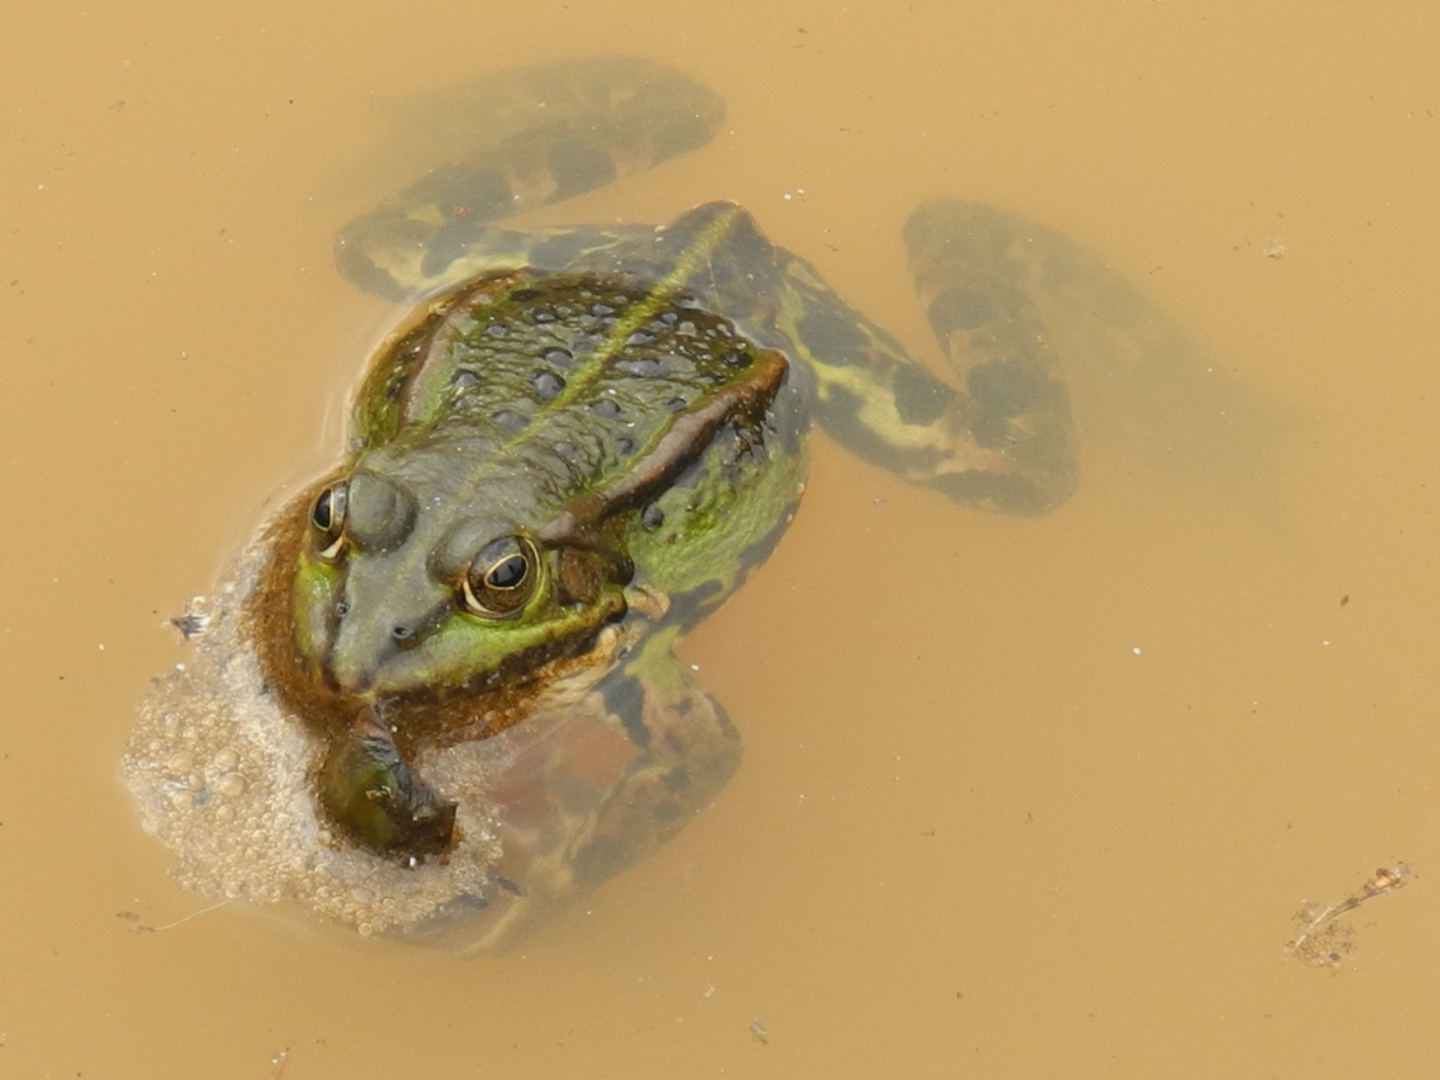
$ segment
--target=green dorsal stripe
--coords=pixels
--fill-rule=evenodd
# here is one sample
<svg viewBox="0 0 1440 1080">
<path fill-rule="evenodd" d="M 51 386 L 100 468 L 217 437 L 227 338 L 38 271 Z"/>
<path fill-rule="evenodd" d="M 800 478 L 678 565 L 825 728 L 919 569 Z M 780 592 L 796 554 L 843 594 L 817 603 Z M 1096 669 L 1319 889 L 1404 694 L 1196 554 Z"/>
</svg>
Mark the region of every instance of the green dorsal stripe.
<svg viewBox="0 0 1440 1080">
<path fill-rule="evenodd" d="M 596 384 L 606 377 L 606 366 L 625 350 L 627 339 L 672 304 L 676 295 L 709 261 L 718 247 L 724 244 L 744 211 L 733 205 L 716 214 L 693 236 L 664 277 L 645 285 L 644 297 L 626 308 L 606 334 L 575 368 L 565 374 L 566 388 L 554 398 L 544 402 L 529 416 L 529 425 L 507 435 L 498 443 L 498 450 L 509 450 L 531 438 L 534 425 L 589 398 Z M 456 358 L 443 323 L 457 305 L 465 307 L 469 296 L 490 291 L 483 280 L 445 303 L 427 321 L 432 337 L 425 356 L 406 381 L 402 399 L 400 425 L 413 431 L 426 432 L 448 415 L 448 400 Z M 508 303 L 509 293 L 534 287 L 530 274 L 522 270 L 501 276 L 512 278 L 486 307 L 500 307 Z M 441 349 L 436 349 L 433 336 L 437 329 L 443 335 Z M 473 312 L 483 321 L 483 307 Z"/>
<path fill-rule="evenodd" d="M 648 287 L 644 299 L 630 306 L 582 365 L 568 377 L 565 390 L 534 416 L 538 420 L 548 411 L 558 411 L 587 396 L 594 383 L 604 375 L 605 365 L 623 350 L 627 338 L 669 306 L 674 296 L 710 258 L 732 230 L 742 210 L 736 205 L 717 214 L 682 251 L 668 274 Z M 507 447 L 524 438 L 523 430 L 506 442 Z"/>
</svg>

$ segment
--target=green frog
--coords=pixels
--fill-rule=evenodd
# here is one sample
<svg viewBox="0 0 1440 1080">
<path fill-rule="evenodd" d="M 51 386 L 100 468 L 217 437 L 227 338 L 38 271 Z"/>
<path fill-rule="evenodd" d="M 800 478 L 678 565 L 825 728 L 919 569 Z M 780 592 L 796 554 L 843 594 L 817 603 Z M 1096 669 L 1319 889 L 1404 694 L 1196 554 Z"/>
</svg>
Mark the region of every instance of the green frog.
<svg viewBox="0 0 1440 1080">
<path fill-rule="evenodd" d="M 919 206 L 904 229 L 915 287 L 955 378 L 943 381 L 826 285 L 811 263 L 768 242 L 748 212 L 729 202 L 704 204 L 665 226 L 509 228 L 503 218 L 598 187 L 706 144 L 721 125 L 723 102 L 683 74 L 639 59 L 606 57 L 515 72 L 472 87 L 462 108 L 490 137 L 465 159 L 438 169 L 340 230 L 335 251 L 340 271 L 365 290 L 415 307 L 373 359 L 356 397 L 343 460 L 267 522 L 212 596 L 197 601 L 181 623 L 198 647 L 146 700 L 125 766 L 150 828 L 180 854 L 182 880 L 212 895 L 293 900 L 372 932 L 496 943 L 662 845 L 709 803 L 737 767 L 741 743 L 723 711 L 672 652 L 678 637 L 723 604 L 770 552 L 797 510 L 813 427 L 861 456 L 965 506 L 1016 514 L 1041 514 L 1067 499 L 1076 485 L 1076 445 L 1067 392 L 1035 292 L 1068 288 L 1091 264 L 1060 236 L 987 206 L 940 200 Z"/>
</svg>

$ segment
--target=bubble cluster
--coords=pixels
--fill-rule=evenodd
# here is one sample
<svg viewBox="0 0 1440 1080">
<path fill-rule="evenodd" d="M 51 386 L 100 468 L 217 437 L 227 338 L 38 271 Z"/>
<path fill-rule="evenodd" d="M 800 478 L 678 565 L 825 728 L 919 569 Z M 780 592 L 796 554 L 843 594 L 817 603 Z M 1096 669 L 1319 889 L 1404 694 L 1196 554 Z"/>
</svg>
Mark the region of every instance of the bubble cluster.
<svg viewBox="0 0 1440 1080">
<path fill-rule="evenodd" d="M 529 718 L 490 738 L 417 750 L 413 766 L 457 807 L 455 845 L 441 857 L 422 861 L 380 856 L 355 846 L 317 816 L 312 781 L 326 748 L 301 721 L 283 712 L 268 687 L 241 615 L 267 556 L 262 528 L 217 589 L 212 629 L 196 641 L 192 660 L 158 681 L 143 701 L 122 767 L 141 808 L 143 826 L 175 853 L 180 883 L 208 897 L 264 903 L 286 902 L 353 926 L 362 935 L 398 936 L 466 948 L 499 945 L 573 892 L 568 830 L 584 829 L 584 813 L 576 821 L 532 817 L 538 797 L 573 803 L 574 787 L 545 788 L 552 754 L 585 754 L 607 722 L 607 706 L 596 686 L 617 657 L 634 647 L 641 624 L 608 627 L 597 638 L 589 662 L 578 661 L 535 702 Z"/>
<path fill-rule="evenodd" d="M 254 544 L 216 594 L 217 620 L 210 632 L 198 641 L 193 660 L 159 681 L 143 703 L 123 764 L 128 783 L 141 805 L 143 826 L 175 852 L 180 883 L 210 897 L 268 903 L 287 901 L 351 924 L 365 934 L 417 931 L 460 901 L 478 911 L 491 886 L 491 865 L 500 857 L 493 811 L 484 797 L 485 787 L 501 764 L 477 752 L 446 769 L 446 778 L 463 803 L 461 842 L 446 859 L 407 867 L 340 842 L 316 815 L 310 780 L 321 746 L 300 723 L 282 714 L 265 686 L 253 649 L 240 630 L 237 615 L 252 587 L 262 552 Z"/>
</svg>

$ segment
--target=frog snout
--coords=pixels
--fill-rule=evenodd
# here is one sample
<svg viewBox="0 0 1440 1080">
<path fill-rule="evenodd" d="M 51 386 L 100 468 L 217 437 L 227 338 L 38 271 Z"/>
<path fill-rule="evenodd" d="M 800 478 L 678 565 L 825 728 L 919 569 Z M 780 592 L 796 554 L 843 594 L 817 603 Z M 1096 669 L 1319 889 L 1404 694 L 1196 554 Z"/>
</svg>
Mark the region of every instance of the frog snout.
<svg viewBox="0 0 1440 1080">
<path fill-rule="evenodd" d="M 326 668 L 335 688 L 347 695 L 363 699 L 393 691 L 397 685 L 406 685 L 414 675 L 409 670 L 415 662 L 413 658 L 407 661 L 404 654 L 412 654 L 425 641 L 427 625 L 423 620 L 408 620 L 343 627 L 327 660 Z"/>
<path fill-rule="evenodd" d="M 374 682 L 376 665 L 370 662 L 357 662 L 352 658 L 337 659 L 333 657 L 327 666 L 329 677 L 337 689 L 351 696 L 362 697 Z"/>
<path fill-rule="evenodd" d="M 387 627 L 375 627 L 367 633 L 358 628 L 353 632 L 341 634 L 327 659 L 326 666 L 329 677 L 336 688 L 347 695 L 363 698 L 375 683 L 379 674 L 401 649 L 400 641 L 414 641 L 418 636 L 411 624 L 394 624 Z"/>
</svg>

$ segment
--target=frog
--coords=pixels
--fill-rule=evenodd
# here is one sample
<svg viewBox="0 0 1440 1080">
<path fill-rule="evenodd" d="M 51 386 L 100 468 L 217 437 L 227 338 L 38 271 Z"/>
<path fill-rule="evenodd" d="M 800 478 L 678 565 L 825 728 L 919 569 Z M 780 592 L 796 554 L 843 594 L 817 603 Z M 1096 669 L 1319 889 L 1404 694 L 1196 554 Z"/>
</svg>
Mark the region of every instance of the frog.
<svg viewBox="0 0 1440 1080">
<path fill-rule="evenodd" d="M 988 205 L 940 197 L 919 205 L 902 229 L 916 293 L 951 375 L 943 378 L 829 286 L 812 263 L 768 240 L 751 214 L 732 202 L 705 202 L 665 225 L 514 226 L 510 219 L 701 149 L 722 127 L 724 101 L 686 74 L 646 59 L 604 55 L 491 76 L 466 91 L 460 109 L 483 136 L 477 149 L 435 169 L 338 230 L 334 262 L 355 286 L 409 309 L 373 357 L 356 393 L 342 459 L 262 524 L 210 597 L 197 597 L 181 622 L 195 653 L 145 699 L 124 767 L 148 828 L 179 854 L 181 882 L 212 896 L 291 901 L 371 933 L 489 948 L 538 923 L 662 846 L 712 803 L 740 764 L 740 737 L 724 710 L 674 652 L 680 637 L 718 609 L 766 559 L 799 509 L 813 432 L 959 506 L 1022 516 L 1051 512 L 1076 491 L 1078 450 L 1067 384 L 1035 287 L 1067 288 L 1089 265 L 1061 235 Z"/>
</svg>

